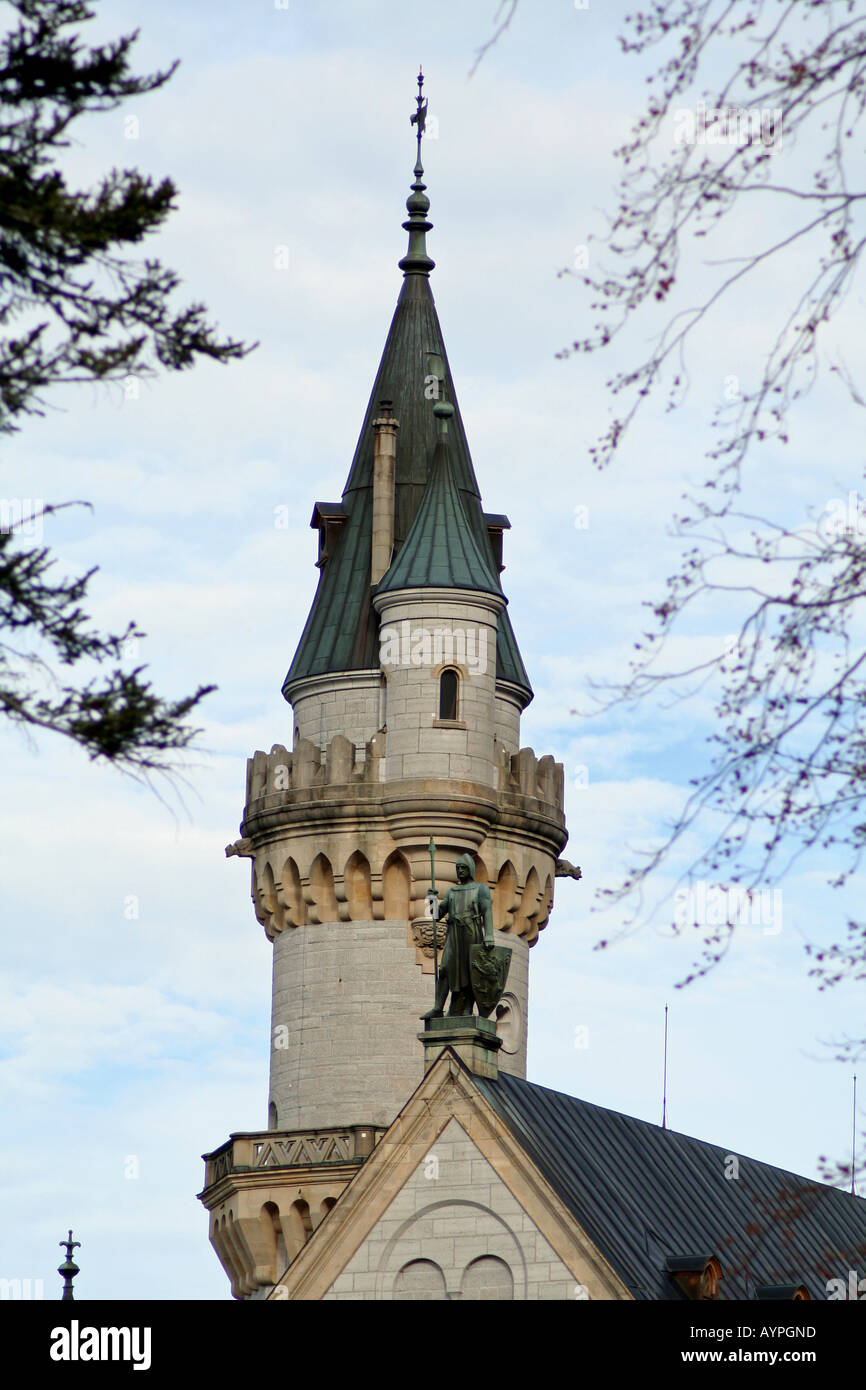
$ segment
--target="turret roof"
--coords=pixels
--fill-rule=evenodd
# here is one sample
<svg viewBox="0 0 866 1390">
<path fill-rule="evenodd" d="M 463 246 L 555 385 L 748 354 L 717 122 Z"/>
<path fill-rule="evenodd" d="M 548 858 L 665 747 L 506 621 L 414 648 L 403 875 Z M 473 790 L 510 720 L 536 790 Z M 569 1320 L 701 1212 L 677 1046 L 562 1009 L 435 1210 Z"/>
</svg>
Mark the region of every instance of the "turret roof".
<svg viewBox="0 0 866 1390">
<path fill-rule="evenodd" d="M 399 425 L 395 477 L 394 571 L 426 493 L 426 509 L 447 528 L 446 550 L 456 573 L 474 581 L 484 575 L 483 588 L 500 592 L 496 564 L 429 280 L 433 262 L 426 253 L 427 202 L 423 181 L 419 147 L 412 193 L 407 201 L 409 250 L 400 263 L 404 278 L 342 498 L 343 516 L 333 515 L 333 537 L 306 624 L 282 690 L 287 699 L 296 681 L 322 674 L 378 667 L 378 620 L 371 601 L 374 421 L 380 414 L 380 401 L 389 400 Z M 533 695 L 508 616 L 504 610 L 498 622 L 497 679 L 519 687 L 527 704 Z M 436 471 L 437 426 L 432 407 L 437 397 L 453 404 L 454 414 L 449 426 L 449 468 L 431 494 L 427 486 Z M 314 523 L 324 525 L 323 506 L 314 513 Z M 437 555 L 442 544 L 437 520 Z"/>
<path fill-rule="evenodd" d="M 488 547 L 482 550 L 467 519 L 462 499 L 452 475 L 449 435 L 443 431 L 435 448 L 429 478 L 421 501 L 404 544 L 376 589 L 376 594 L 410 588 L 454 588 L 480 591 L 502 595 L 501 585 L 492 565 Z M 450 404 L 441 403 L 433 412 L 440 412 L 445 432 L 454 413 Z"/>
</svg>

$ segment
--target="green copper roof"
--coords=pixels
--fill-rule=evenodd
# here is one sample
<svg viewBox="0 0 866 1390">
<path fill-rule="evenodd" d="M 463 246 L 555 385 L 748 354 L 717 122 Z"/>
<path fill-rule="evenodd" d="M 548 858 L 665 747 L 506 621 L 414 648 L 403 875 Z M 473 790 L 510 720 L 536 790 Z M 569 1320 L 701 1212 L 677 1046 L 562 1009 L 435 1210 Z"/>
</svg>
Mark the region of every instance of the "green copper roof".
<svg viewBox="0 0 866 1390">
<path fill-rule="evenodd" d="M 454 414 L 452 406 L 443 402 L 433 407 L 433 414 L 439 416 L 444 428 L 435 448 L 428 482 L 407 538 L 388 571 L 376 588 L 376 594 L 400 589 L 438 587 L 466 589 L 501 594 L 502 590 L 493 568 L 489 554 L 482 551 L 468 522 L 461 497 L 453 479 L 447 421 Z"/>
<path fill-rule="evenodd" d="M 429 281 L 430 261 L 426 254 L 427 211 L 418 204 L 421 167 L 417 161 L 413 194 L 408 201 L 410 249 L 401 263 L 404 278 L 342 498 L 344 517 L 335 522 L 332 540 L 306 624 L 282 690 L 288 700 L 293 683 L 312 676 L 378 667 L 378 618 L 371 604 L 371 556 L 374 420 L 380 415 L 380 401 L 389 400 L 399 424 L 396 461 L 394 562 L 409 535 L 433 469 L 438 433 L 431 397 L 431 378 L 438 378 L 440 398 L 453 404 L 455 413 L 449 425 L 450 489 L 463 506 L 452 510 L 447 544 L 456 552 L 479 552 L 470 569 L 477 579 L 479 566 L 490 573 L 485 587 L 500 593 L 494 556 Z M 497 678 L 523 689 L 527 703 L 533 696 L 506 610 L 498 619 Z"/>
</svg>

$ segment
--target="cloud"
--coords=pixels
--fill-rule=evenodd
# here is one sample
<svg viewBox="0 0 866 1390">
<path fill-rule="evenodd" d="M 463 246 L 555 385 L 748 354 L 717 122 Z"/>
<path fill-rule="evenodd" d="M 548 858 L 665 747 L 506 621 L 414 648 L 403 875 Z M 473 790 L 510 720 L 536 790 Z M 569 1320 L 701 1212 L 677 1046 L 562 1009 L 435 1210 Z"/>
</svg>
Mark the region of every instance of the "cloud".
<svg viewBox="0 0 866 1390">
<path fill-rule="evenodd" d="M 434 290 L 485 506 L 510 513 L 503 584 L 536 697 L 523 719 L 523 741 L 566 762 L 569 858 L 583 866 L 583 882 L 556 882 L 557 906 L 532 955 L 531 1078 L 658 1120 L 663 1006 L 672 1001 L 670 1111 L 674 1126 L 811 1173 L 815 1149 L 843 1143 L 840 1077 L 802 1054 L 823 1031 L 857 1027 L 857 998 L 816 996 L 801 959 L 803 922 L 830 933 L 837 907 L 814 865 L 787 886 L 782 936 L 742 933 L 720 969 L 688 991 L 672 992 L 700 945 L 695 933 L 667 940 L 664 916 L 601 953 L 591 947 L 617 923 L 590 911 L 597 886 L 616 881 L 634 848 L 658 842 L 706 755 L 712 697 L 579 720 L 589 678 L 623 679 L 648 612 L 683 548 L 667 531 L 685 489 L 705 476 L 709 418 L 726 377 L 758 362 L 771 284 L 748 305 L 726 308 L 694 345 L 689 402 L 672 416 L 651 404 L 611 470 L 595 471 L 589 450 L 610 419 L 609 376 L 647 348 L 643 328 L 604 355 L 555 360 L 555 352 L 592 328 L 593 313 L 576 280 L 556 274 L 603 224 L 617 172 L 611 154 L 645 101 L 644 83 L 617 54 L 613 12 L 521 5 L 514 25 L 466 82 L 474 51 L 489 34 L 489 16 L 445 0 L 435 15 L 390 3 L 238 9 L 219 0 L 206 11 L 155 0 L 146 10 L 125 0 L 97 14 L 90 38 L 142 27 L 136 70 L 184 59 L 171 84 L 137 103 L 139 139 L 125 139 L 122 111 L 89 120 L 67 166 L 85 186 L 111 167 L 133 165 L 177 181 L 180 207 L 146 249 L 182 274 L 178 303 L 201 298 L 225 333 L 261 343 L 248 359 L 145 382 L 131 399 L 120 387 L 58 389 L 46 414 L 4 445 L 3 496 L 91 499 L 94 512 L 70 510 L 46 521 L 46 538 L 65 573 L 99 565 L 88 610 L 97 624 L 117 628 L 133 617 L 148 634 L 138 654 L 161 693 L 180 695 L 213 680 L 221 687 L 201 708 L 202 744 L 168 805 L 55 738 L 0 731 L 5 794 L 0 809 L 5 974 L 0 983 L 4 1080 L 13 1117 L 0 1161 L 9 1203 L 3 1234 L 11 1271 L 41 1273 L 54 1289 L 57 1241 L 72 1220 L 83 1234 L 81 1297 L 226 1297 L 226 1281 L 206 1241 L 200 1153 L 265 1120 L 271 949 L 250 909 L 248 864 L 223 858 L 241 817 L 247 756 L 291 739 L 291 713 L 279 692 L 317 583 L 312 503 L 341 495 L 398 291 L 413 148 L 408 121 L 420 42 L 439 134 L 426 145 Z M 860 479 L 860 422 L 834 407 L 833 450 L 826 451 L 827 402 L 839 402 L 836 383 L 803 402 L 791 448 L 769 447 L 750 480 L 754 500 L 799 517 Z M 669 649 L 672 661 L 703 656 L 730 627 L 713 605 Z M 699 843 L 689 836 L 658 889 L 666 892 Z M 855 358 L 856 315 L 834 348 Z M 590 1049 L 574 1049 L 574 1026 L 590 1025 Z M 140 1177 L 124 1178 L 126 1156 L 139 1157 Z M 588 767 L 588 787 L 575 786 L 575 766 Z M 286 244 L 287 270 L 278 269 L 273 250 Z"/>
</svg>

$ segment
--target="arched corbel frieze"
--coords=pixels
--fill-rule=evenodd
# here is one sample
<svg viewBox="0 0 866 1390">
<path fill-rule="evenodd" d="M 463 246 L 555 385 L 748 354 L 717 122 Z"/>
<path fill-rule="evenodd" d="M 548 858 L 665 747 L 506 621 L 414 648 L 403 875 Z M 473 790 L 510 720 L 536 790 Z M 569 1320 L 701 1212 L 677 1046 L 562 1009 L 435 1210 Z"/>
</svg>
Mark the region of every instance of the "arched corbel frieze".
<svg viewBox="0 0 866 1390">
<path fill-rule="evenodd" d="M 269 939 L 273 940 L 276 934 L 284 929 L 283 915 L 273 871 L 269 861 L 260 866 L 253 864 L 252 879 L 252 896 L 256 918 L 263 927 Z"/>
<path fill-rule="evenodd" d="M 285 925 L 292 927 L 299 927 L 304 925 L 306 921 L 306 912 L 299 869 L 294 858 L 288 857 L 283 865 L 282 882 L 283 914 Z"/>
<path fill-rule="evenodd" d="M 343 876 L 345 901 L 348 915 L 344 920 L 362 921 L 372 921 L 373 911 L 370 865 L 365 855 L 359 851 L 355 851 L 346 863 Z"/>
<path fill-rule="evenodd" d="M 324 854 L 318 854 L 310 867 L 309 881 L 304 890 L 304 897 L 307 907 L 308 920 L 314 924 L 338 921 L 337 900 L 333 872 L 330 861 Z"/>
<path fill-rule="evenodd" d="M 530 941 L 534 940 L 537 933 L 536 921 L 541 893 L 541 888 L 537 871 L 533 865 L 528 872 L 514 921 L 514 930 L 517 935 L 527 937 Z"/>
<path fill-rule="evenodd" d="M 411 888 L 411 872 L 405 857 L 399 851 L 395 851 L 385 860 L 382 875 L 384 920 L 409 920 L 412 893 Z"/>
<path fill-rule="evenodd" d="M 553 878 L 549 874 L 545 883 L 535 921 L 536 933 L 541 931 L 546 925 L 549 919 L 553 903 Z"/>
<path fill-rule="evenodd" d="M 514 915 L 519 903 L 517 887 L 517 875 L 514 866 L 510 860 L 506 860 L 499 872 L 493 894 L 493 913 L 494 927 L 498 930 L 508 932 L 514 928 Z"/>
<path fill-rule="evenodd" d="M 288 1215 L 288 1228 L 287 1247 L 291 1246 L 289 1253 L 290 1260 L 296 1256 L 306 1243 L 313 1231 L 313 1225 L 308 1202 L 301 1197 L 292 1203 Z"/>
</svg>

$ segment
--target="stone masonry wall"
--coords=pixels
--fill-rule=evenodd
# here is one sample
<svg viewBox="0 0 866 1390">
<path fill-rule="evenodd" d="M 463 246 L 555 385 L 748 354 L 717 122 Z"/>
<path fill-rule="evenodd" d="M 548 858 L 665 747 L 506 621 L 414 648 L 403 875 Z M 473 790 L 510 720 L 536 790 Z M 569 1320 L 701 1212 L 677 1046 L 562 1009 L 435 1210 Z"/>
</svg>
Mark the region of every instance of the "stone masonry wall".
<svg viewBox="0 0 866 1390">
<path fill-rule="evenodd" d="M 386 671 L 387 782 L 422 776 L 492 785 L 494 756 L 494 714 L 497 625 L 497 600 L 466 594 L 456 598 L 445 591 L 431 590 L 383 600 L 381 619 L 382 658 Z M 459 671 L 458 720 L 447 724 L 439 720 L 439 679 L 445 666 Z"/>
<path fill-rule="evenodd" d="M 274 942 L 270 1101 L 277 1109 L 275 1128 L 282 1130 L 357 1124 L 389 1125 L 423 1077 L 423 1050 L 418 1038 L 422 1014 L 433 1005 L 433 978 L 417 966 L 415 949 L 407 944 L 407 922 L 386 920 L 318 924 L 280 933 Z M 525 1019 L 528 984 L 528 947 L 524 941 L 496 932 L 497 942 L 513 949 L 506 1001 L 517 1019 Z M 501 1069 L 525 1076 L 524 1031 L 506 1014 L 502 1021 L 504 1047 L 499 1053 Z"/>
<path fill-rule="evenodd" d="M 517 754 L 520 746 L 520 706 L 510 692 L 498 688 L 496 694 L 494 716 L 495 721 L 494 730 L 496 741 L 511 755 Z"/>
<path fill-rule="evenodd" d="M 343 735 L 357 746 L 362 761 L 365 745 L 381 726 L 383 715 L 383 697 L 381 673 L 377 672 L 336 673 L 325 680 L 315 678 L 294 693 L 292 699 L 294 726 L 298 739 L 306 739 L 320 749 L 325 749 L 335 735 Z"/>
<path fill-rule="evenodd" d="M 576 1280 L 456 1119 L 452 1120 L 325 1295 L 326 1299 L 361 1300 L 570 1300 L 580 1296 Z"/>
</svg>

